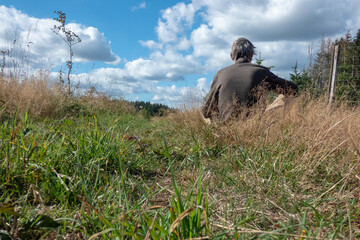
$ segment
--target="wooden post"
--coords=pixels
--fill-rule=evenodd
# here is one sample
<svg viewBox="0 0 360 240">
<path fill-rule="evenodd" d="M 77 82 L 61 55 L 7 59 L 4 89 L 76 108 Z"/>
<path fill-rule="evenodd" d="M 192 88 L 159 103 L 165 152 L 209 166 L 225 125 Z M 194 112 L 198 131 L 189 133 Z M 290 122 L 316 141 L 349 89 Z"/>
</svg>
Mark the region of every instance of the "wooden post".
<svg viewBox="0 0 360 240">
<path fill-rule="evenodd" d="M 334 93 L 336 81 L 337 67 L 339 51 L 339 46 L 340 45 L 336 44 L 333 49 L 332 59 L 331 70 L 330 78 L 329 91 L 329 101 L 328 99 L 329 104 L 331 104 L 334 98 Z"/>
</svg>

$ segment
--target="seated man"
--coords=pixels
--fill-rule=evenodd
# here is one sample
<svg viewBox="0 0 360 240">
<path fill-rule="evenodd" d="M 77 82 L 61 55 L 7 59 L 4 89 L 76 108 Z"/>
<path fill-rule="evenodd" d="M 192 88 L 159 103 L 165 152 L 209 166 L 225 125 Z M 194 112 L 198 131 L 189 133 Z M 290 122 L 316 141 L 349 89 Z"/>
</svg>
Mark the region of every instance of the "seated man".
<svg viewBox="0 0 360 240">
<path fill-rule="evenodd" d="M 268 68 L 251 63 L 254 52 L 254 45 L 248 40 L 244 38 L 239 38 L 232 44 L 231 58 L 234 62 L 234 64 L 220 70 L 216 74 L 213 80 L 210 91 L 202 109 L 203 117 L 212 119 L 216 118 L 222 122 L 226 122 L 232 117 L 237 116 L 239 107 L 249 107 L 255 103 L 259 98 L 259 95 L 255 93 L 256 89 L 261 86 L 268 90 L 280 90 L 281 93 L 289 93 L 297 91 L 297 85 L 294 83 L 278 77 L 271 72 Z"/>
</svg>

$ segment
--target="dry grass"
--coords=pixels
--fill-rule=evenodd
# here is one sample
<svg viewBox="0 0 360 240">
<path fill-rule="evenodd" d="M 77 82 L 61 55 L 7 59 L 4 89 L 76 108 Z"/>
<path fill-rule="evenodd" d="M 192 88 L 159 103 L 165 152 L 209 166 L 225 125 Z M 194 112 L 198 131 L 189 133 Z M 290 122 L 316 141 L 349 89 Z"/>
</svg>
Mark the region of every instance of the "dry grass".
<svg viewBox="0 0 360 240">
<path fill-rule="evenodd" d="M 53 90 L 49 88 L 48 79 L 45 75 L 40 75 L 39 77 L 31 79 L 24 80 L 20 82 L 17 79 L 11 78 L 10 79 L 0 78 L 0 98 L 1 104 L 5 107 L 4 112 L 5 115 L 12 115 L 16 111 L 21 114 L 27 112 L 34 116 L 40 116 L 51 115 L 55 112 L 58 107 L 62 105 L 64 98 L 59 95 Z"/>
<path fill-rule="evenodd" d="M 13 116 L 16 111 L 20 115 L 27 113 L 34 117 L 56 117 L 71 114 L 77 114 L 82 113 L 87 114 L 92 114 L 98 111 L 106 111 L 117 112 L 122 111 L 131 112 L 135 111 L 134 107 L 127 101 L 120 99 L 113 100 L 104 94 L 89 92 L 79 97 L 73 96 L 69 96 L 61 89 L 58 86 L 50 87 L 49 80 L 49 76 L 45 74 L 39 74 L 38 76 L 20 81 L 14 78 L 4 78 L 0 76 L 0 103 L 2 107 L 1 117 Z"/>
<path fill-rule="evenodd" d="M 122 112 L 131 113 L 135 113 L 136 111 L 135 107 L 129 102 L 125 100 L 121 99 L 110 99 L 109 97 L 102 93 L 96 93 L 94 94 L 90 93 L 86 93 L 86 94 L 78 98 L 78 103 L 83 106 L 86 106 L 88 112 L 95 113 L 99 111 L 106 111 L 114 113 Z"/>
<path fill-rule="evenodd" d="M 334 156 L 341 151 L 346 151 L 349 162 L 353 163 L 353 160 L 360 158 L 360 107 L 350 107 L 340 103 L 334 106 L 330 107 L 325 98 L 313 99 L 305 94 L 296 98 L 287 99 L 287 103 L 285 107 L 274 111 L 265 113 L 265 107 L 258 105 L 251 109 L 250 117 L 242 116 L 224 125 L 217 123 L 213 123 L 209 125 L 205 124 L 201 116 L 199 109 L 189 109 L 181 113 L 169 116 L 174 122 L 186 125 L 191 132 L 201 137 L 205 143 L 212 144 L 217 143 L 224 146 L 234 146 L 241 145 L 244 147 L 273 145 L 279 142 L 287 141 L 294 149 L 304 145 L 307 150 L 303 155 L 297 157 L 299 161 L 311 160 L 322 161 L 327 157 Z"/>
<path fill-rule="evenodd" d="M 259 230 L 265 230 L 259 226 L 258 218 L 265 217 L 274 231 L 285 223 L 296 222 L 300 225 L 302 221 L 306 221 L 316 236 L 327 238 L 330 232 L 339 227 L 339 219 L 344 219 L 348 234 L 354 236 L 360 236 L 360 219 L 356 216 L 360 210 L 359 196 L 360 195 L 360 107 L 350 107 L 344 104 L 337 103 L 330 107 L 325 98 L 314 99 L 305 94 L 294 98 L 288 98 L 285 107 L 271 112 L 264 112 L 266 107 L 262 104 L 253 107 L 246 118 L 244 114 L 237 119 L 225 124 L 213 123 L 208 125 L 203 121 L 199 109 L 189 109 L 177 115 L 168 116 L 180 126 L 185 126 L 184 130 L 200 139 L 204 149 L 220 149 L 219 155 L 213 156 L 209 155 L 203 159 L 204 163 L 210 170 L 204 180 L 209 188 L 209 197 L 214 204 L 214 208 L 219 215 L 216 219 L 225 226 L 229 226 L 240 216 L 248 215 L 257 216 L 255 221 L 250 221 L 249 225 Z M 319 225 L 315 220 L 317 213 L 327 224 Z M 229 219 L 220 219 L 227 210 Z M 228 206 L 231 198 L 233 207 Z M 224 184 L 231 179 L 232 184 Z M 249 198 L 252 203 L 249 208 Z M 304 201 L 310 206 L 303 205 Z M 293 209 L 302 209 L 297 212 Z"/>
</svg>

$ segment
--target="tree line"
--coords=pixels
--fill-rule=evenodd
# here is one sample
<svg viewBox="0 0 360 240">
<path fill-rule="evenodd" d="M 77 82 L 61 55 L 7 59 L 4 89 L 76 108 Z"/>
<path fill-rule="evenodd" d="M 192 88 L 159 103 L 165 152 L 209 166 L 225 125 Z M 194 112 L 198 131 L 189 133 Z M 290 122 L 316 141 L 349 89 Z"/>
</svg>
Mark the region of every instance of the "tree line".
<svg viewBox="0 0 360 240">
<path fill-rule="evenodd" d="M 333 46 L 338 43 L 340 49 L 340 53 L 338 57 L 337 73 L 337 77 L 335 89 L 335 98 L 339 100 L 345 101 L 352 105 L 358 105 L 360 98 L 360 28 L 354 38 L 349 31 L 344 37 L 342 37 L 334 41 L 329 38 L 322 37 L 320 48 L 315 55 L 314 63 L 312 60 L 312 55 L 310 55 L 310 60 L 308 68 L 304 68 L 299 71 L 297 64 L 293 67 L 293 71 L 290 75 L 291 80 L 298 84 L 299 91 L 307 91 L 316 96 L 327 93 L 328 89 L 331 69 Z"/>
<path fill-rule="evenodd" d="M 136 101 L 134 102 L 133 103 L 135 108 L 138 112 L 142 112 L 147 116 L 163 116 L 170 112 L 172 110 L 166 105 L 158 103 L 154 103 L 141 101 Z"/>
</svg>

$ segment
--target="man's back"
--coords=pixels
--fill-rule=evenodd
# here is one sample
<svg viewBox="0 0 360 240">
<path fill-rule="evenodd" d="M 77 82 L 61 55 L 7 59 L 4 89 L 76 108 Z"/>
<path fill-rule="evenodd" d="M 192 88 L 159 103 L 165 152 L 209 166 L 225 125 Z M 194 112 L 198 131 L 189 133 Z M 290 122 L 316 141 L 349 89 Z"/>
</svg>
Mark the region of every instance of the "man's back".
<svg viewBox="0 0 360 240">
<path fill-rule="evenodd" d="M 204 117 L 209 118 L 216 117 L 221 121 L 227 121 L 232 116 L 236 115 L 238 107 L 249 107 L 257 101 L 257 96 L 252 94 L 252 90 L 263 84 L 265 88 L 274 90 L 278 88 L 283 89 L 286 93 L 290 90 L 297 91 L 297 86 L 293 83 L 278 77 L 266 68 L 255 64 L 250 63 L 250 61 L 243 58 L 238 58 L 234 64 L 220 70 L 215 76 L 206 102 L 202 110 Z"/>
</svg>

